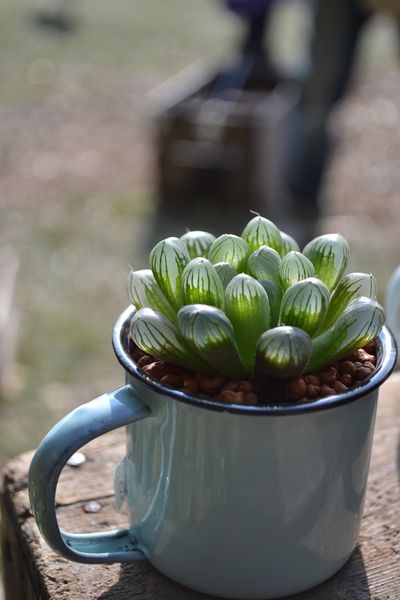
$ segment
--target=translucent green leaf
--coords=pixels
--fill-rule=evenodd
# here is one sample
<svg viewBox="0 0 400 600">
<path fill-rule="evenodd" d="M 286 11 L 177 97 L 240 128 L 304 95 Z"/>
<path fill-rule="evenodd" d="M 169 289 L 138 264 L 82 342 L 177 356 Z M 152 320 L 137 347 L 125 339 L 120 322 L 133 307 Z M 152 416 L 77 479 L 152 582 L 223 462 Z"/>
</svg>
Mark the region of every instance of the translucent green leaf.
<svg viewBox="0 0 400 600">
<path fill-rule="evenodd" d="M 247 269 L 250 274 L 251 275 L 258 280 L 267 280 L 272 281 L 278 284 L 280 280 L 280 273 L 281 259 L 279 253 L 275 250 L 266 246 L 262 246 L 255 251 L 248 257 Z"/>
<path fill-rule="evenodd" d="M 270 317 L 270 309 L 268 297 L 266 292 L 262 285 L 256 280 L 245 274 L 239 274 L 230 282 L 225 291 L 225 311 L 234 328 L 239 349 L 240 356 L 245 367 L 251 370 L 254 363 L 256 347 L 257 342 L 261 334 L 269 327 Z"/>
<path fill-rule="evenodd" d="M 330 294 L 326 285 L 319 279 L 312 277 L 295 283 L 285 291 L 282 299 L 281 306 L 280 323 L 284 325 L 289 325 L 303 329 L 311 336 L 317 331 L 325 316 L 328 308 Z"/>
<path fill-rule="evenodd" d="M 145 352 L 156 358 L 180 365 L 186 368 L 193 369 L 204 369 L 204 363 L 188 346 L 185 342 L 181 334 L 175 326 L 163 316 L 150 308 L 144 308 L 137 311 L 134 315 L 132 319 L 130 328 L 131 336 L 135 344 Z"/>
<path fill-rule="evenodd" d="M 182 278 L 183 272 L 190 259 L 189 255 L 184 244 L 179 238 L 174 237 L 170 237 L 159 242 L 153 249 L 150 254 L 150 265 L 156 280 L 162 290 L 170 302 L 177 310 L 184 304 L 184 300 L 182 288 Z"/>
<path fill-rule="evenodd" d="M 295 327 L 285 326 L 280 326 L 269 330 L 262 334 L 257 345 L 255 372 L 255 378 L 261 382 L 268 377 L 283 379 L 300 375 L 304 370 L 310 357 L 311 351 L 311 337 L 304 331 Z"/>
<path fill-rule="evenodd" d="M 180 239 L 185 245 L 188 251 L 190 258 L 193 259 L 197 257 L 207 257 L 209 249 L 212 244 L 215 240 L 215 236 L 210 233 L 202 231 L 187 231 Z"/>
<path fill-rule="evenodd" d="M 238 236 L 231 234 L 223 234 L 214 241 L 209 250 L 209 260 L 214 264 L 220 262 L 228 262 L 235 270 L 239 272 L 245 269 L 249 252 L 249 248 L 247 242 Z"/>
<path fill-rule="evenodd" d="M 138 309 L 147 307 L 161 313 L 172 322 L 176 322 L 177 315 L 175 310 L 166 297 L 157 283 L 151 270 L 149 269 L 142 269 L 144 270 L 131 271 L 128 277 L 127 284 L 128 294 L 133 305 Z"/>
<path fill-rule="evenodd" d="M 310 241 L 303 250 L 303 254 L 313 263 L 316 274 L 328 287 L 331 291 L 335 288 L 343 273 L 347 265 L 349 253 L 349 246 L 344 237 L 339 234 L 326 234 L 318 237 Z"/>
<path fill-rule="evenodd" d="M 315 371 L 328 364 L 343 357 L 352 352 L 356 349 L 364 346 L 378 336 L 384 323 L 384 313 L 382 308 L 375 300 L 364 297 L 360 297 L 350 303 L 338 319 L 331 328 L 315 338 L 312 342 L 312 353 L 310 361 L 307 367 L 307 372 Z"/>
<path fill-rule="evenodd" d="M 282 291 L 280 286 L 275 283 L 271 281 L 265 280 L 260 280 L 260 284 L 262 285 L 266 292 L 269 300 L 270 310 L 270 323 L 269 325 L 271 328 L 277 326 L 279 323 L 281 301 L 282 299 Z"/>
<path fill-rule="evenodd" d="M 291 251 L 283 257 L 280 269 L 280 276 L 283 289 L 287 288 L 293 284 L 304 279 L 315 276 L 315 270 L 313 265 L 308 258 L 299 252 L 295 251 Z"/>
<path fill-rule="evenodd" d="M 271 221 L 261 216 L 256 216 L 248 222 L 242 233 L 242 238 L 248 242 L 250 248 L 250 252 L 254 252 L 258 248 L 263 245 L 267 246 L 276 250 L 280 255 L 282 251 L 282 243 L 281 234 L 277 226 Z"/>
<path fill-rule="evenodd" d="M 216 270 L 212 264 L 208 259 L 199 257 L 190 261 L 183 271 L 182 280 L 182 286 L 185 304 L 206 304 L 220 308 L 223 308 L 224 300 L 224 289 Z"/>
<path fill-rule="evenodd" d="M 375 277 L 371 274 L 361 273 L 356 272 L 346 275 L 340 282 L 332 294 L 326 317 L 322 324 L 320 332 L 327 330 L 339 317 L 350 303 L 357 298 L 362 296 L 371 298 L 376 300 L 377 286 Z"/>
<path fill-rule="evenodd" d="M 220 279 L 224 289 L 225 289 L 231 280 L 237 275 L 237 271 L 229 263 L 223 262 L 214 263 L 214 267 Z"/>
<path fill-rule="evenodd" d="M 232 325 L 224 312 L 214 307 L 198 304 L 184 306 L 178 313 L 178 319 L 181 331 L 185 339 L 210 367 L 214 373 L 221 373 L 228 377 L 235 378 L 245 377 L 246 373 L 240 359 Z"/>
<path fill-rule="evenodd" d="M 299 252 L 300 250 L 299 246 L 295 239 L 291 236 L 285 232 L 281 231 L 282 247 L 282 257 L 291 251 L 295 251 Z"/>
</svg>

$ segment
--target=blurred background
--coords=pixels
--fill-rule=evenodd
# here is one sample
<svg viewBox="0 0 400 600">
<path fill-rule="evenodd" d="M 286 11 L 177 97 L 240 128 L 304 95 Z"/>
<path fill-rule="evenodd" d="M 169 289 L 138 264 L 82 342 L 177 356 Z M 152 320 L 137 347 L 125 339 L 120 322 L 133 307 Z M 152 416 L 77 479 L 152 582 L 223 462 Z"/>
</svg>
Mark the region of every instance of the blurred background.
<svg viewBox="0 0 400 600">
<path fill-rule="evenodd" d="M 214 213 L 196 200 L 199 222 L 193 205 L 182 195 L 176 204 L 160 171 L 160 145 L 170 123 L 164 112 L 195 83 L 227 68 L 232 75 L 232 59 L 243 45 L 245 21 L 219 0 L 181 0 L 134 2 L 130 0 L 40 0 L 3 0 L 0 9 L 0 464 L 18 453 L 35 447 L 48 429 L 74 406 L 122 384 L 124 378 L 111 349 L 111 332 L 115 319 L 128 303 L 125 287 L 129 264 L 136 268 L 147 267 L 147 252 L 154 238 L 201 228 L 205 214 L 212 216 L 214 234 L 223 229 L 230 214 L 229 197 L 213 200 Z M 352 254 L 351 270 L 370 270 L 377 276 L 381 301 L 389 275 L 400 262 L 400 85 L 398 29 L 395 19 L 382 13 L 368 19 L 362 28 L 348 91 L 329 116 L 329 127 L 338 142 L 320 188 L 319 232 L 341 232 L 350 242 Z M 284 79 L 283 96 L 274 96 L 274 107 L 283 108 L 286 118 L 299 98 L 298 82 L 307 70 L 313 19 L 313 2 L 281 0 L 271 7 L 267 35 L 271 62 Z M 244 193 L 234 208 L 243 227 L 252 207 L 303 236 L 280 183 L 263 200 Z M 266 127 L 267 150 L 250 149 L 253 162 L 263 156 L 258 170 L 265 173 L 285 149 L 285 131 Z M 233 72 L 240 87 L 248 74 L 244 67 Z M 170 80 L 189 67 L 179 78 Z"/>
</svg>

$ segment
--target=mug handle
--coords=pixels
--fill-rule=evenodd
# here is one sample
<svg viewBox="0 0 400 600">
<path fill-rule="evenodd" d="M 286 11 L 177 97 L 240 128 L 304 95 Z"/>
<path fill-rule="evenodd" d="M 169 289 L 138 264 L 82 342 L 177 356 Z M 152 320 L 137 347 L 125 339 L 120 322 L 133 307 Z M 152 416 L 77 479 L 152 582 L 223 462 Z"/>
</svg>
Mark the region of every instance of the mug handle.
<svg viewBox="0 0 400 600">
<path fill-rule="evenodd" d="M 76 408 L 53 427 L 40 444 L 33 457 L 29 471 L 29 494 L 32 511 L 39 529 L 49 546 L 63 556 L 75 562 L 88 563 L 107 563 L 132 561 L 145 558 L 144 553 L 137 547 L 135 537 L 130 529 L 120 529 L 103 533 L 83 534 L 72 534 L 61 530 L 58 524 L 55 507 L 56 488 L 61 471 L 72 454 L 87 443 L 105 433 L 150 416 L 152 411 L 140 401 L 131 384 L 112 391 Z"/>
</svg>

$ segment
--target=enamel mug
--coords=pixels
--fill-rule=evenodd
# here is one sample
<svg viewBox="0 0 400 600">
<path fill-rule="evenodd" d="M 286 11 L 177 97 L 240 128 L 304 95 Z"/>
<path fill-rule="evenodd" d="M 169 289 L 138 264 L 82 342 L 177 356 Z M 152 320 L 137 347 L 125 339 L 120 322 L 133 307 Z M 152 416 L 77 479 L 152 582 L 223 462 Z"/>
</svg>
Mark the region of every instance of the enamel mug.
<svg viewBox="0 0 400 600">
<path fill-rule="evenodd" d="M 396 348 L 390 332 L 384 327 L 379 337 L 377 368 L 369 380 L 354 390 L 301 404 L 247 406 L 223 403 L 187 395 L 148 378 L 134 363 L 130 354 L 129 324 L 136 309 L 130 307 L 119 318 L 114 329 L 113 342 L 116 355 L 126 373 L 126 385 L 78 407 L 58 423 L 46 436 L 35 453 L 29 472 L 30 500 L 35 519 L 47 543 L 56 551 L 70 560 L 86 563 L 106 563 L 148 559 L 155 568 L 173 580 L 201 592 L 226 598 L 251 600 L 283 597 L 312 587 L 333 575 L 348 559 L 356 546 L 362 514 L 370 459 L 379 387 L 392 371 L 396 358 Z M 70 456 L 90 440 L 121 426 L 126 426 L 127 452 L 123 465 L 123 477 L 130 514 L 130 524 L 126 529 L 94 534 L 71 534 L 59 529 L 55 511 L 55 493 L 59 474 Z"/>
</svg>

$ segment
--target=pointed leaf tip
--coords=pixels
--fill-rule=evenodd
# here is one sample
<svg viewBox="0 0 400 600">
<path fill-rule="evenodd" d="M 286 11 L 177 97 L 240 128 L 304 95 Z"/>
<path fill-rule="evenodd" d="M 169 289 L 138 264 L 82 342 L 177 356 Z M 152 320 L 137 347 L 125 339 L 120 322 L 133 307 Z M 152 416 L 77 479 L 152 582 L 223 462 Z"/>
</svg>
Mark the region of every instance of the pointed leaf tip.
<svg viewBox="0 0 400 600">
<path fill-rule="evenodd" d="M 285 290 L 293 284 L 299 281 L 315 276 L 315 268 L 309 259 L 299 252 L 295 251 L 291 251 L 286 254 L 282 260 L 280 267 L 280 276 L 282 287 Z"/>
<path fill-rule="evenodd" d="M 313 263 L 316 275 L 328 286 L 329 290 L 333 290 L 339 281 L 347 265 L 349 256 L 349 246 L 344 237 L 339 234 L 326 234 L 318 237 L 310 241 L 303 250 L 303 254 Z"/>
<path fill-rule="evenodd" d="M 220 308 L 223 308 L 224 300 L 224 291 L 222 283 L 215 268 L 209 260 L 201 256 L 190 261 L 183 271 L 182 280 L 182 287 L 185 304 L 206 304 Z"/>
<path fill-rule="evenodd" d="M 358 297 L 364 296 L 376 300 L 377 288 L 376 279 L 372 274 L 360 273 L 357 272 L 348 274 L 343 278 L 335 289 L 331 297 L 327 313 L 321 327 L 321 332 L 329 329 L 340 316 L 349 304 Z"/>
<path fill-rule="evenodd" d="M 238 351 L 234 331 L 232 325 L 224 312 L 217 308 L 200 304 L 184 306 L 178 313 L 178 320 L 183 337 L 207 364 L 214 373 L 221 373 L 228 377 L 236 378 L 247 375 L 241 362 Z"/>
<path fill-rule="evenodd" d="M 197 257 L 206 257 L 208 253 L 210 247 L 215 240 L 215 236 L 208 232 L 202 231 L 189 231 L 182 235 L 180 239 L 185 245 L 188 251 L 190 258 L 193 259 Z"/>
<path fill-rule="evenodd" d="M 281 324 L 294 326 L 302 329 L 312 336 L 319 328 L 327 312 L 330 294 L 326 285 L 320 280 L 314 277 L 310 277 L 301 281 L 296 282 L 286 290 L 283 296 L 281 304 L 280 322 Z"/>
<path fill-rule="evenodd" d="M 181 334 L 177 328 L 163 316 L 150 308 L 144 308 L 137 311 L 133 317 L 130 326 L 131 337 L 135 344 L 145 352 L 156 358 L 180 365 L 186 368 L 193 369 L 202 368 L 203 364 L 200 360 L 187 346 Z"/>
<path fill-rule="evenodd" d="M 214 264 L 220 262 L 227 262 L 238 272 L 242 271 L 245 269 L 249 252 L 249 247 L 246 241 L 236 235 L 230 234 L 223 234 L 214 241 L 209 250 L 208 259 Z"/>
<path fill-rule="evenodd" d="M 366 297 L 360 297 L 350 303 L 330 329 L 314 338 L 312 345 L 312 353 L 310 361 L 307 367 L 307 372 L 311 372 L 333 361 L 344 357 L 358 348 L 361 348 L 378 336 L 384 323 L 384 311 L 380 304 L 374 300 Z"/>
<path fill-rule="evenodd" d="M 268 280 L 279 284 L 281 260 L 279 253 L 275 250 L 266 246 L 261 246 L 251 254 L 248 259 L 248 271 L 256 280 Z"/>
<path fill-rule="evenodd" d="M 299 252 L 300 248 L 297 242 L 293 237 L 286 233 L 282 231 L 281 230 L 282 248 L 282 256 L 284 256 L 291 251 L 295 251 Z"/>
<path fill-rule="evenodd" d="M 311 351 L 311 337 L 304 331 L 295 327 L 287 326 L 278 326 L 262 334 L 257 346 L 255 373 L 256 378 L 261 382 L 268 377 L 283 379 L 300 375 L 304 370 L 310 357 Z"/>
<path fill-rule="evenodd" d="M 137 309 L 144 308 L 151 308 L 161 313 L 172 322 L 176 322 L 176 312 L 157 283 L 151 270 L 149 269 L 145 269 L 135 271 L 131 270 L 127 280 L 127 289 L 129 297 L 132 303 Z"/>
<path fill-rule="evenodd" d="M 189 254 L 184 244 L 179 238 L 173 237 L 169 237 L 159 242 L 153 249 L 150 254 L 150 263 L 155 279 L 171 304 L 178 310 L 184 303 L 184 299 L 182 289 L 182 275 L 184 270 L 190 259 Z"/>
<path fill-rule="evenodd" d="M 248 242 L 250 250 L 250 252 L 254 252 L 258 248 L 263 245 L 267 246 L 276 250 L 280 255 L 282 251 L 282 241 L 281 234 L 277 226 L 271 221 L 259 215 L 257 215 L 248 222 L 242 233 L 242 238 Z"/>
</svg>

